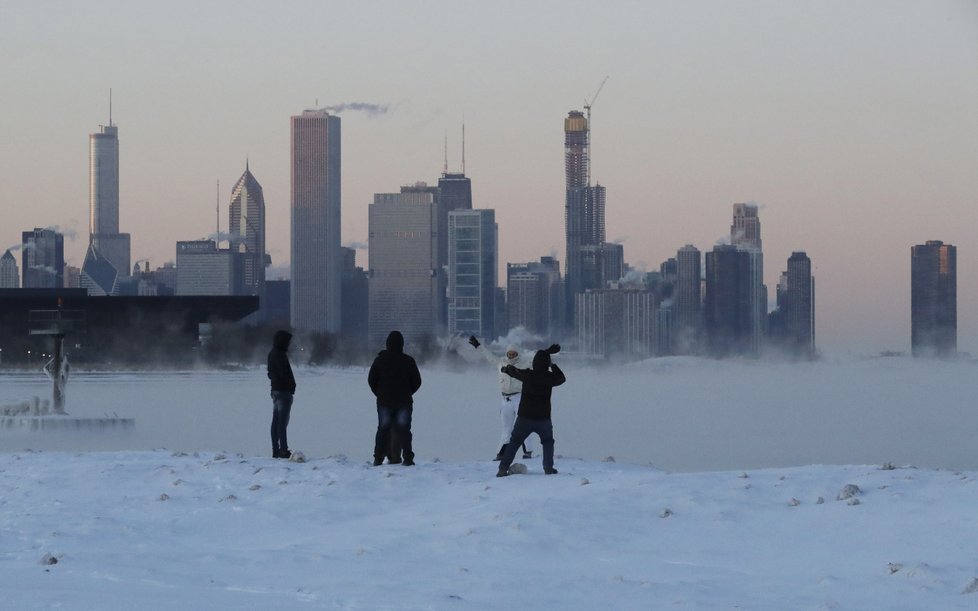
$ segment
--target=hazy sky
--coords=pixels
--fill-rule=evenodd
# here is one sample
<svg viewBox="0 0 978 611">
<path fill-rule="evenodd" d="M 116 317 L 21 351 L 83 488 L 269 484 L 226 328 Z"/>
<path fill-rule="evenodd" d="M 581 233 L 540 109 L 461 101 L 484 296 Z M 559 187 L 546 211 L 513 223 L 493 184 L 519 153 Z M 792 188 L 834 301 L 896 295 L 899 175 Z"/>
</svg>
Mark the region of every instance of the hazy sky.
<svg viewBox="0 0 978 611">
<path fill-rule="evenodd" d="M 466 173 L 472 178 L 475 206 L 495 208 L 501 241 L 500 265 L 564 252 L 563 117 L 592 96 L 605 75 L 610 77 L 592 109 L 593 176 L 607 187 L 607 239 L 624 243 L 627 262 L 652 270 L 687 242 L 705 251 L 729 234 L 733 202 L 752 201 L 760 205 L 766 281 L 770 296 L 792 250 L 807 250 L 816 276 L 817 343 L 828 353 L 909 349 L 910 246 L 935 238 L 958 246 L 959 348 L 978 354 L 978 1 L 914 2 L 286 2 L 5 2 L 0 11 L 0 170 L 0 248 L 19 244 L 21 230 L 53 225 L 69 233 L 65 258 L 80 266 L 87 246 L 88 135 L 108 120 L 108 89 L 113 88 L 113 122 L 119 126 L 121 157 L 121 230 L 132 234 L 132 255 L 156 266 L 175 257 L 175 241 L 205 237 L 215 231 L 216 182 L 220 180 L 221 228 L 226 230 L 229 189 L 244 170 L 245 158 L 265 190 L 269 250 L 275 266 L 287 263 L 289 247 L 289 116 L 308 108 L 354 102 L 390 105 L 386 115 L 346 112 L 343 116 L 343 244 L 367 243 L 367 207 L 374 192 L 391 192 L 416 181 L 435 183 L 443 168 L 446 130 L 451 171 L 460 166 L 461 124 L 466 126 Z"/>
</svg>

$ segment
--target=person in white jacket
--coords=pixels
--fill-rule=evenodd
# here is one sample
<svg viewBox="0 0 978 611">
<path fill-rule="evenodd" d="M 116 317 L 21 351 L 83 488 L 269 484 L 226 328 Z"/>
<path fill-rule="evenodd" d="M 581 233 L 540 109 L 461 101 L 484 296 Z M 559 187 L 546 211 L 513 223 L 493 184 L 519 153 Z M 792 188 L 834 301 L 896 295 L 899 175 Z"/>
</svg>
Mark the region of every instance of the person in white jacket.
<svg viewBox="0 0 978 611">
<path fill-rule="evenodd" d="M 512 433 L 515 422 L 522 389 L 522 381 L 502 373 L 501 369 L 507 365 L 512 365 L 518 368 L 528 368 L 530 361 L 521 358 L 518 348 L 514 345 L 509 345 L 503 357 L 498 357 L 481 345 L 476 336 L 470 336 L 468 342 L 489 362 L 494 365 L 498 376 L 501 395 L 499 410 L 501 422 L 501 446 L 494 460 L 499 461 L 503 455 Z M 529 437 L 522 446 L 524 459 L 532 459 L 532 444 Z"/>
</svg>

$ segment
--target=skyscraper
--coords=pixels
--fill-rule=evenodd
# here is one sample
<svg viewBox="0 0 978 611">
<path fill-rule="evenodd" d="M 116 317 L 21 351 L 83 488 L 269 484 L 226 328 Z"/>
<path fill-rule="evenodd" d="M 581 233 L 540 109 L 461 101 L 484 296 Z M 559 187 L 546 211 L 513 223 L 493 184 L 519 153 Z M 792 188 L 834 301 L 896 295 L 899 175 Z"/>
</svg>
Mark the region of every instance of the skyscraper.
<svg viewBox="0 0 978 611">
<path fill-rule="evenodd" d="M 89 134 L 89 220 L 90 244 L 102 258 L 112 265 L 120 279 L 130 276 L 131 245 L 129 233 L 120 233 L 119 146 L 118 127 L 112 124 L 110 101 L 109 125 L 100 126 L 100 132 Z"/>
<path fill-rule="evenodd" d="M 440 296 L 447 294 L 448 286 L 447 268 L 449 263 L 448 258 L 448 215 L 454 210 L 472 210 L 472 198 L 471 181 L 464 173 L 464 150 L 463 152 L 463 171 L 456 173 L 449 173 L 447 167 L 447 154 L 444 172 L 438 181 L 436 198 L 435 198 L 437 222 L 436 233 L 438 243 L 437 264 L 439 283 L 438 291 Z M 448 305 L 447 298 L 440 298 L 439 309 L 439 327 L 445 329 L 448 325 Z"/>
<path fill-rule="evenodd" d="M 810 358 L 815 357 L 814 310 L 814 279 L 811 273 L 811 261 L 805 252 L 793 252 L 787 263 L 787 270 L 782 274 L 777 291 L 778 310 L 771 315 L 771 329 L 772 339 L 780 343 L 786 351 L 799 357 Z"/>
<path fill-rule="evenodd" d="M 760 223 L 756 204 L 736 203 L 733 206 L 733 220 L 730 231 L 732 245 L 762 250 Z"/>
<path fill-rule="evenodd" d="M 247 161 L 246 169 L 232 189 L 229 211 L 230 250 L 240 255 L 242 270 L 242 290 L 244 294 L 260 296 L 260 302 L 264 302 L 265 288 L 265 269 L 267 262 L 265 243 L 265 205 L 262 188 L 250 171 Z"/>
<path fill-rule="evenodd" d="M 749 254 L 749 290 L 748 297 L 750 301 L 749 309 L 750 313 L 749 328 L 750 354 L 758 355 L 767 319 L 767 289 L 763 282 L 763 259 L 760 223 L 756 204 L 736 203 L 733 206 L 733 220 L 730 231 L 731 244 Z"/>
<path fill-rule="evenodd" d="M 507 316 L 509 329 L 522 326 L 532 333 L 543 336 L 555 336 L 561 328 L 565 309 L 564 304 L 565 295 L 558 261 L 554 257 L 541 257 L 540 262 L 516 263 L 507 263 Z"/>
<path fill-rule="evenodd" d="M 448 332 L 492 338 L 495 331 L 495 298 L 498 261 L 498 230 L 493 209 L 455 210 L 448 213 Z"/>
<path fill-rule="evenodd" d="M 565 140 L 565 181 L 566 185 L 565 216 L 566 258 L 565 267 L 567 294 L 568 320 L 573 320 L 574 296 L 592 288 L 601 288 L 594 275 L 586 273 L 585 247 L 602 245 L 605 241 L 605 210 L 606 192 L 604 187 L 597 185 L 592 187 L 590 183 L 590 152 L 588 120 L 581 111 L 571 111 L 564 122 Z"/>
<path fill-rule="evenodd" d="M 368 211 L 368 255 L 369 281 L 368 345 L 372 348 L 382 347 L 389 332 L 396 329 L 401 331 L 407 343 L 427 343 L 436 336 L 439 305 L 437 265 L 436 207 L 435 202 L 436 190 L 410 189 L 399 193 L 377 193 Z"/>
<path fill-rule="evenodd" d="M 32 231 L 26 231 L 22 233 L 22 260 L 23 288 L 62 288 L 64 284 L 64 239 L 63 235 L 51 229 L 36 228 Z"/>
<path fill-rule="evenodd" d="M 341 201 L 340 177 L 341 165 L 341 125 L 339 117 L 331 115 L 324 110 L 308 110 L 291 118 L 291 325 L 300 330 L 323 332 L 339 332 L 341 324 L 341 290 L 343 261 L 340 227 Z"/>
<path fill-rule="evenodd" d="M 20 288 L 20 283 L 19 272 L 15 258 L 8 249 L 0 259 L 0 288 Z"/>
<path fill-rule="evenodd" d="M 579 336 L 580 350 L 588 354 L 620 357 L 628 359 L 647 358 L 658 352 L 657 339 L 656 302 L 654 294 L 648 290 L 625 288 L 611 289 L 593 289 L 576 296 L 577 327 Z"/>
<path fill-rule="evenodd" d="M 928 241 L 923 245 L 913 246 L 911 256 L 911 332 L 912 352 L 913 356 L 952 356 L 957 352 L 956 265 L 956 247 L 939 241 Z"/>
<path fill-rule="evenodd" d="M 704 303 L 704 327 L 709 341 L 711 354 L 719 356 L 752 354 L 753 350 L 752 333 L 752 311 L 754 288 L 751 282 L 751 253 L 731 245 L 716 245 L 712 251 L 706 253 L 706 287 Z"/>
<path fill-rule="evenodd" d="M 701 265 L 701 251 L 694 246 L 688 244 L 677 251 L 677 275 L 673 303 L 675 332 L 674 343 L 678 354 L 688 354 L 694 351 L 696 339 L 702 324 Z"/>
</svg>

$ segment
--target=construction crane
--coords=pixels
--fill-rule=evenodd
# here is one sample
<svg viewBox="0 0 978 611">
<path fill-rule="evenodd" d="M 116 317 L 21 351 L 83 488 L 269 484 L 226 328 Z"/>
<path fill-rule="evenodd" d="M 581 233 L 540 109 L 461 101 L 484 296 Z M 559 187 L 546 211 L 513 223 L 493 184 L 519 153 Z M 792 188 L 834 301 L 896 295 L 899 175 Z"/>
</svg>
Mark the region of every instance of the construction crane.
<svg viewBox="0 0 978 611">
<path fill-rule="evenodd" d="M 583 107 L 586 111 L 587 115 L 588 124 L 590 127 L 590 118 L 591 108 L 604 86 L 610 75 L 606 75 L 600 84 L 595 93 L 592 97 L 589 103 L 586 99 Z"/>
<path fill-rule="evenodd" d="M 588 132 L 587 136 L 588 140 L 588 153 L 586 173 L 586 184 L 590 187 L 591 175 L 590 135 L 591 125 L 591 108 L 604 86 L 609 77 L 607 74 L 600 84 L 595 93 L 591 98 L 589 103 L 586 99 L 583 107 L 586 111 L 586 115 Z"/>
</svg>

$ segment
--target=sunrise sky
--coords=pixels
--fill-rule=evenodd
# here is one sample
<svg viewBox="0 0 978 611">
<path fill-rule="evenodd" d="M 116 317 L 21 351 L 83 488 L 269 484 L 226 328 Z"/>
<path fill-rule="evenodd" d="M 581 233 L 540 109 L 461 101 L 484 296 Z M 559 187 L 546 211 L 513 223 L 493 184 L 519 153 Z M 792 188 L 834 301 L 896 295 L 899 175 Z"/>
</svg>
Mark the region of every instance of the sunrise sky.
<svg viewBox="0 0 978 611">
<path fill-rule="evenodd" d="M 54 225 L 67 234 L 66 258 L 79 267 L 87 247 L 88 135 L 108 120 L 109 88 L 120 139 L 121 230 L 132 234 L 132 260 L 149 260 L 152 268 L 175 258 L 175 241 L 201 238 L 215 232 L 216 182 L 220 181 L 221 228 L 226 231 L 229 190 L 248 162 L 265 191 L 269 250 L 276 269 L 287 269 L 289 246 L 289 117 L 307 108 L 362 102 L 388 107 L 384 113 L 343 112 L 343 244 L 365 244 L 371 195 L 418 181 L 436 182 L 443 169 L 446 132 L 450 171 L 460 167 L 462 123 L 466 133 L 466 174 L 472 178 L 475 207 L 495 209 L 501 242 L 500 265 L 564 253 L 563 117 L 592 97 L 605 76 L 609 77 L 592 110 L 593 176 L 607 188 L 607 239 L 624 243 L 626 262 L 652 271 L 687 242 L 705 251 L 728 236 L 733 202 L 752 201 L 759 205 L 769 295 L 793 249 L 809 253 L 816 278 L 816 341 L 823 352 L 866 354 L 910 348 L 910 246 L 935 238 L 958 246 L 958 345 L 978 354 L 978 3 L 972 1 L 866 2 L 478 2 L 433 0 L 422 2 L 5 2 L 0 11 L 0 172 L 0 249 L 17 245 L 23 230 Z"/>
</svg>

